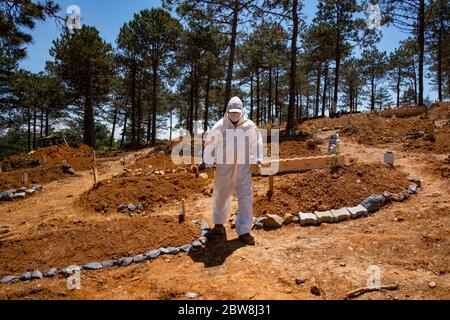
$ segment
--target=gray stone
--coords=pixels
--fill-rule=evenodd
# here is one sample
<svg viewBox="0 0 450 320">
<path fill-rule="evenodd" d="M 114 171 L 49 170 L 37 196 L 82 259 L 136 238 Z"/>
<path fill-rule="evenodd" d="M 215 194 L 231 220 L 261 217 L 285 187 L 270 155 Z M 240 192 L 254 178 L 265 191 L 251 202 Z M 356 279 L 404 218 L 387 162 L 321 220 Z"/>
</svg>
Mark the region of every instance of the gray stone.
<svg viewBox="0 0 450 320">
<path fill-rule="evenodd" d="M 390 201 L 392 198 L 393 194 L 387 191 L 385 191 L 385 193 L 384 191 L 382 195 L 385 199 L 385 201 Z"/>
<path fill-rule="evenodd" d="M 201 237 L 205 237 L 206 235 L 210 233 L 210 231 L 208 230 L 202 230 L 201 235 Z"/>
<path fill-rule="evenodd" d="M 39 184 L 33 184 L 32 187 L 32 189 L 38 192 L 43 190 L 43 186 Z"/>
<path fill-rule="evenodd" d="M 331 211 L 327 211 L 323 212 L 316 212 L 314 213 L 317 218 L 317 222 L 318 224 L 325 223 L 332 223 L 336 222 L 335 216 L 333 215 Z"/>
<path fill-rule="evenodd" d="M 207 238 L 203 236 L 199 238 L 199 240 L 204 246 L 206 244 L 208 240 L 207 239 Z"/>
<path fill-rule="evenodd" d="M 63 165 L 62 168 L 63 173 L 69 174 L 71 175 L 75 175 L 75 171 L 71 166 L 67 165 Z"/>
<path fill-rule="evenodd" d="M 210 227 L 208 223 L 206 222 L 200 222 L 199 226 L 201 230 L 210 230 Z"/>
<path fill-rule="evenodd" d="M 12 193 L 13 194 L 17 192 L 17 189 L 10 189 L 6 191 L 8 193 Z"/>
<path fill-rule="evenodd" d="M 144 210 L 144 208 L 143 204 L 139 203 L 140 204 L 137 204 L 136 208 L 139 210 Z"/>
<path fill-rule="evenodd" d="M 192 246 L 194 249 L 199 249 L 203 246 L 201 242 L 197 240 L 195 241 L 193 241 Z"/>
<path fill-rule="evenodd" d="M 81 267 L 79 266 L 73 265 L 68 267 L 67 267 L 61 270 L 60 273 L 65 276 L 69 276 L 76 272 L 80 272 L 81 271 Z"/>
<path fill-rule="evenodd" d="M 133 262 L 135 263 L 139 263 L 145 260 L 146 256 L 144 254 L 140 254 L 133 257 Z"/>
<path fill-rule="evenodd" d="M 5 192 L 1 192 L 0 195 L 0 201 L 11 201 L 13 199 L 14 195 L 13 193 L 6 191 Z"/>
<path fill-rule="evenodd" d="M 412 194 L 416 194 L 418 190 L 418 185 L 415 183 L 411 183 L 408 189 L 408 191 Z"/>
<path fill-rule="evenodd" d="M 192 248 L 192 244 L 189 244 L 182 246 L 178 248 L 180 251 L 185 252 L 189 252 Z"/>
<path fill-rule="evenodd" d="M 17 276 L 4 276 L 3 278 L 2 276 L 1 282 L 4 283 L 9 283 L 18 278 Z"/>
<path fill-rule="evenodd" d="M 436 283 L 432 281 L 432 282 L 429 283 L 429 286 L 432 290 L 433 289 L 437 287 L 437 284 Z"/>
<path fill-rule="evenodd" d="M 406 190 L 406 189 L 402 191 L 402 193 L 404 197 L 405 200 L 409 198 L 410 194 L 409 190 Z"/>
<path fill-rule="evenodd" d="M 28 189 L 30 190 L 26 190 L 25 193 L 28 197 L 29 196 L 35 193 L 36 191 L 32 189 Z"/>
<path fill-rule="evenodd" d="M 269 214 L 264 221 L 264 226 L 267 228 L 278 228 L 282 227 L 282 226 L 284 219 L 281 217 L 277 215 L 275 215 Z"/>
<path fill-rule="evenodd" d="M 36 270 L 32 272 L 31 277 L 33 279 L 42 279 L 43 277 L 43 275 L 41 271 L 40 270 Z"/>
<path fill-rule="evenodd" d="M 195 299 L 199 296 L 195 293 L 188 292 L 187 294 L 186 292 L 186 297 L 189 299 Z"/>
<path fill-rule="evenodd" d="M 406 177 L 406 178 L 409 182 L 414 183 L 419 187 L 421 186 L 421 181 L 412 177 L 412 176 L 408 174 Z"/>
<path fill-rule="evenodd" d="M 331 210 L 331 213 L 334 215 L 336 222 L 344 221 L 349 220 L 351 219 L 351 215 L 349 211 L 345 208 L 341 208 L 343 209 L 333 210 Z"/>
<path fill-rule="evenodd" d="M 180 250 L 178 248 L 174 247 L 168 247 L 169 254 L 178 254 Z"/>
<path fill-rule="evenodd" d="M 264 222 L 265 218 L 264 217 L 260 217 L 256 219 L 254 224 L 254 228 L 256 229 L 260 229 L 264 228 Z"/>
<path fill-rule="evenodd" d="M 318 224 L 318 220 L 316 215 L 312 213 L 305 213 L 301 212 L 300 214 L 299 212 L 299 217 L 301 226 L 315 226 Z"/>
<path fill-rule="evenodd" d="M 133 258 L 131 257 L 123 257 L 118 260 L 118 265 L 121 266 L 126 266 L 130 265 L 133 261 Z"/>
<path fill-rule="evenodd" d="M 131 212 L 135 211 L 137 208 L 134 204 L 128 204 L 128 210 Z"/>
<path fill-rule="evenodd" d="M 146 257 L 149 259 L 154 259 L 158 257 L 161 253 L 159 249 L 155 249 L 157 250 L 153 250 L 147 253 L 146 252 Z"/>
<path fill-rule="evenodd" d="M 14 194 L 14 198 L 22 199 L 26 197 L 26 193 L 24 192 L 20 192 L 22 193 L 16 193 Z"/>
<path fill-rule="evenodd" d="M 44 273 L 44 277 L 51 278 L 49 277 L 53 277 L 57 274 L 58 270 L 55 268 L 51 268 L 51 269 Z"/>
<path fill-rule="evenodd" d="M 16 193 L 25 193 L 26 189 L 25 187 L 20 187 L 22 188 L 18 188 L 16 191 Z"/>
<path fill-rule="evenodd" d="M 32 273 L 31 272 L 27 272 L 25 273 L 24 273 L 19 276 L 19 280 L 23 281 L 27 281 L 31 280 Z"/>
<path fill-rule="evenodd" d="M 119 205 L 117 208 L 117 212 L 121 212 L 125 211 L 128 207 L 128 205 L 126 205 L 122 204 L 123 205 Z"/>
<path fill-rule="evenodd" d="M 117 265 L 118 263 L 118 261 L 116 260 L 107 260 L 102 262 L 102 267 L 105 268 L 111 268 Z"/>
<path fill-rule="evenodd" d="M 102 263 L 94 262 L 93 262 L 83 265 L 83 269 L 88 270 L 98 270 L 103 268 L 103 267 Z"/>
<path fill-rule="evenodd" d="M 385 201 L 384 197 L 381 195 L 372 195 L 361 203 L 361 205 L 362 205 L 371 213 L 375 212 L 381 209 L 382 206 L 384 205 Z"/>
<path fill-rule="evenodd" d="M 163 247 L 161 247 L 160 249 L 159 247 L 160 254 L 169 254 L 170 252 L 167 248 Z"/>
<path fill-rule="evenodd" d="M 395 202 L 401 202 L 405 200 L 405 196 L 403 192 L 399 193 L 397 193 L 392 195 L 391 200 Z"/>
<path fill-rule="evenodd" d="M 355 206 L 357 207 L 347 208 L 347 209 L 350 213 L 352 218 L 355 219 L 356 219 L 367 216 L 368 215 L 368 211 L 365 207 L 360 204 L 361 205 Z"/>
<path fill-rule="evenodd" d="M 293 219 L 293 223 L 300 223 L 300 218 L 298 216 L 294 216 Z"/>
</svg>

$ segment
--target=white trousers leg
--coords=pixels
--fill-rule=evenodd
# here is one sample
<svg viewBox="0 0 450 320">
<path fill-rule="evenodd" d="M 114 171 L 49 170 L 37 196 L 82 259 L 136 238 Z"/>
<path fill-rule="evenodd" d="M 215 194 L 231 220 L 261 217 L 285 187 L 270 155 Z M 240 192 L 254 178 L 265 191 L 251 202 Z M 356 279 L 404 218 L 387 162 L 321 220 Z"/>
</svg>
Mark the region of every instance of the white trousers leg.
<svg viewBox="0 0 450 320">
<path fill-rule="evenodd" d="M 218 165 L 217 170 L 213 195 L 213 216 L 214 224 L 225 224 L 228 218 L 230 211 L 233 192 L 235 191 L 238 199 L 239 213 L 236 222 L 236 230 L 239 236 L 245 234 L 250 233 L 253 225 L 253 196 L 251 184 L 251 169 L 250 165 L 237 165 L 235 171 L 232 165 Z"/>
</svg>

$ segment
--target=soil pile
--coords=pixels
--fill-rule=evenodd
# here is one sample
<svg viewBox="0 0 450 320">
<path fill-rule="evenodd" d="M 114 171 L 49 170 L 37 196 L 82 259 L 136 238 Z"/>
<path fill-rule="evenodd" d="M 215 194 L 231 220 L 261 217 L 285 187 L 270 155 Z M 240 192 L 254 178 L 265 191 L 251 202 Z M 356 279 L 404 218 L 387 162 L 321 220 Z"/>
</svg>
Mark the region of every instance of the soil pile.
<svg viewBox="0 0 450 320">
<path fill-rule="evenodd" d="M 200 177 L 196 178 L 194 174 L 181 172 L 168 175 L 156 176 L 133 176 L 117 177 L 111 180 L 103 181 L 99 183 L 97 187 L 80 196 L 80 205 L 84 208 L 98 212 L 105 213 L 113 213 L 117 211 L 117 207 L 122 204 L 143 204 L 146 211 L 154 212 L 155 210 L 160 209 L 169 204 L 178 202 L 182 199 L 186 199 L 210 192 L 209 181 Z"/>
<path fill-rule="evenodd" d="M 266 196 L 256 196 L 255 201 L 255 215 L 276 214 L 283 216 L 289 213 L 295 215 L 301 212 L 310 212 L 337 209 L 344 207 L 355 206 L 372 194 L 380 194 L 386 191 L 397 193 L 408 187 L 409 183 L 405 177 L 399 170 L 382 165 L 367 165 L 358 164 L 342 167 L 336 172 L 329 169 L 315 170 L 304 173 L 286 175 L 274 178 L 274 194 L 270 203 Z"/>
<path fill-rule="evenodd" d="M 74 264 L 82 265 L 91 262 L 100 262 L 111 259 L 118 259 L 124 256 L 132 256 L 162 247 L 176 247 L 190 243 L 199 237 L 200 233 L 199 227 L 190 223 L 179 224 L 177 217 L 163 216 L 147 217 L 125 218 L 111 221 L 87 222 L 76 220 L 69 222 L 44 223 L 38 226 L 38 231 L 28 238 L 15 241 L 7 241 L 2 243 L 0 247 L 0 275 L 37 270 L 47 271 L 51 267 L 62 268 Z"/>
</svg>

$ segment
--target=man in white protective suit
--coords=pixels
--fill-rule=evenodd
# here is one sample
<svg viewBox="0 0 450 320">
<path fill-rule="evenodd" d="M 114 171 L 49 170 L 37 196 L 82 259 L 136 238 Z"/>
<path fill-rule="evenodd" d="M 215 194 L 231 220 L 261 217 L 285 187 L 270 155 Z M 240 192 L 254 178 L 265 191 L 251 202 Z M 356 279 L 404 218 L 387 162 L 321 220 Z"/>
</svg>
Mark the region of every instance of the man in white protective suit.
<svg viewBox="0 0 450 320">
<path fill-rule="evenodd" d="M 229 102 L 225 116 L 215 124 L 206 137 L 205 143 L 204 160 L 207 170 L 211 170 L 216 162 L 216 174 L 213 195 L 213 218 L 215 226 L 206 236 L 209 240 L 215 237 L 226 237 L 225 224 L 230 213 L 232 197 L 235 191 L 238 201 L 238 213 L 236 223 L 236 230 L 240 240 L 247 245 L 255 245 L 255 240 L 251 233 L 253 225 L 253 208 L 252 175 L 251 165 L 256 164 L 261 168 L 263 144 L 262 137 L 254 123 L 244 117 L 243 104 L 239 97 L 234 97 Z"/>
</svg>

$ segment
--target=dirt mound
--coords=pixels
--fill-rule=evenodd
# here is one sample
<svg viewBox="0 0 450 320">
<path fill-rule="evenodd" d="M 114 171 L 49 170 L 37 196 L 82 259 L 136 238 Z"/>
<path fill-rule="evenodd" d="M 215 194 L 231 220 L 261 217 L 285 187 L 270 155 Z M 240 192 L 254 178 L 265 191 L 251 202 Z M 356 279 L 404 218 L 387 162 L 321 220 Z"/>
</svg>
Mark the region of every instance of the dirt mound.
<svg viewBox="0 0 450 320">
<path fill-rule="evenodd" d="M 316 156 L 321 154 L 320 148 L 316 145 L 313 147 L 309 147 L 307 141 L 280 141 L 280 157 L 285 159 L 293 157 L 303 157 Z"/>
<path fill-rule="evenodd" d="M 200 232 L 198 227 L 190 223 L 179 225 L 178 218 L 167 216 L 143 218 L 139 217 L 97 222 L 82 222 L 77 220 L 70 222 L 52 224 L 48 223 L 39 225 L 36 233 L 28 238 L 17 241 L 7 241 L 2 243 L 0 247 L 0 275 L 29 271 L 37 269 L 44 271 L 51 267 L 62 268 L 74 264 L 82 265 L 91 262 L 100 262 L 110 259 L 117 259 L 124 256 L 134 256 L 160 247 L 179 246 L 190 243 L 199 237 Z"/>
<path fill-rule="evenodd" d="M 1 191 L 23 187 L 31 188 L 32 184 L 36 183 L 41 184 L 45 184 L 55 180 L 70 177 L 70 175 L 63 173 L 60 167 L 40 166 L 40 167 L 17 170 L 6 172 L 0 173 L 0 191 Z M 23 173 L 28 173 L 28 181 L 25 185 L 20 181 Z"/>
<path fill-rule="evenodd" d="M 275 177 L 274 187 L 275 191 L 270 203 L 266 196 L 256 196 L 255 201 L 255 215 L 276 214 L 283 216 L 289 213 L 295 215 L 301 211 L 310 212 L 337 209 L 348 206 L 355 206 L 372 194 L 379 194 L 385 191 L 394 192 L 399 192 L 408 187 L 409 183 L 401 172 L 396 169 L 381 165 L 363 165 L 358 164 L 342 167 L 336 172 L 326 169 L 311 171 L 304 173 L 286 175 L 281 177 Z"/>
<path fill-rule="evenodd" d="M 64 160 L 76 170 L 80 171 L 92 168 L 93 164 L 92 154 L 93 150 L 92 148 L 86 145 L 82 145 L 77 148 L 70 147 L 65 145 L 58 145 L 39 149 L 31 153 L 25 153 L 14 155 L 0 163 L 3 171 L 10 171 L 18 169 L 31 168 L 42 165 L 55 166 L 60 166 Z"/>
<path fill-rule="evenodd" d="M 384 110 L 381 114 L 382 116 L 387 118 L 390 117 L 400 117 L 398 118 L 407 117 L 418 116 L 423 114 L 427 111 L 425 107 L 419 107 L 414 106 L 410 107 L 402 107 L 394 109 Z"/>
<path fill-rule="evenodd" d="M 84 208 L 98 212 L 105 213 L 114 213 L 119 205 L 132 203 L 135 204 L 142 203 L 146 211 L 153 212 L 171 203 L 178 202 L 182 199 L 186 199 L 200 194 L 209 192 L 209 181 L 200 177 L 195 179 L 195 175 L 190 173 L 175 173 L 170 175 L 158 176 L 133 176 L 117 177 L 111 180 L 104 181 L 100 182 L 96 188 L 89 191 L 80 197 L 80 205 Z"/>
</svg>

